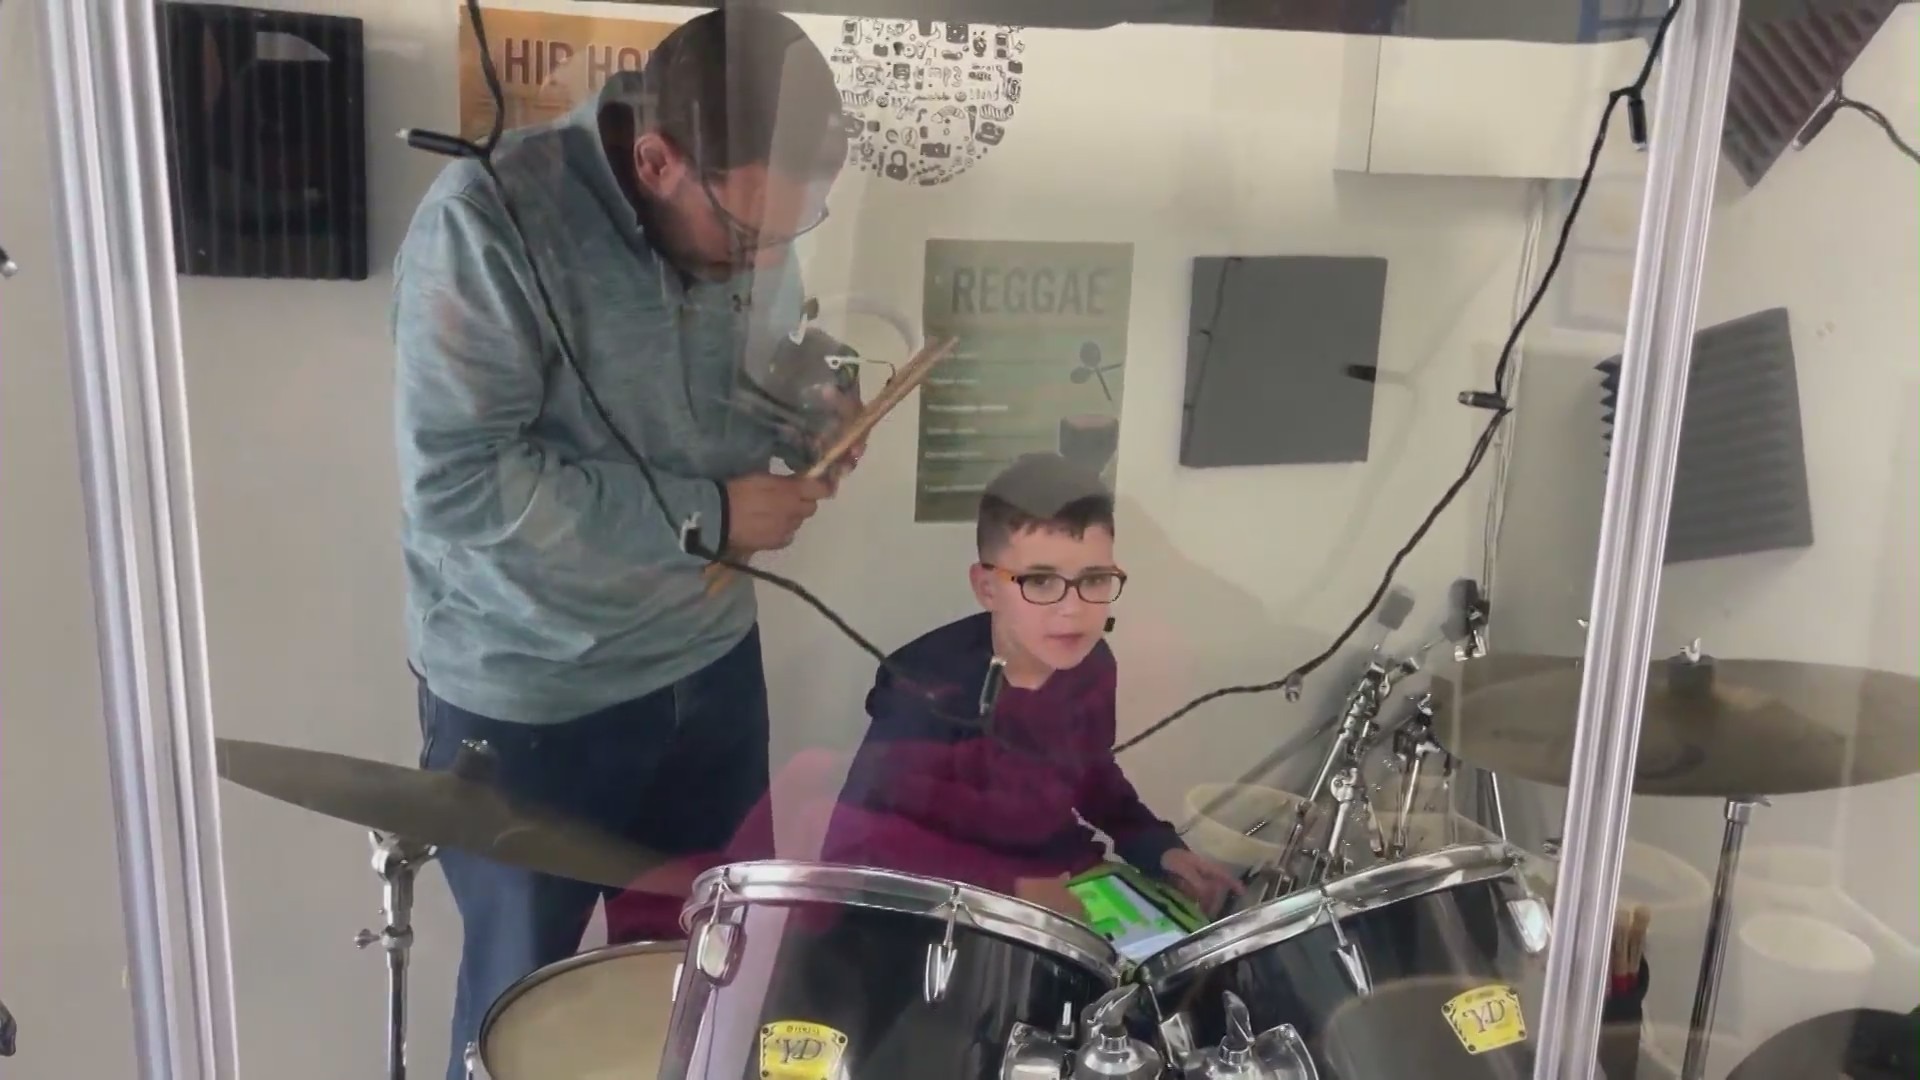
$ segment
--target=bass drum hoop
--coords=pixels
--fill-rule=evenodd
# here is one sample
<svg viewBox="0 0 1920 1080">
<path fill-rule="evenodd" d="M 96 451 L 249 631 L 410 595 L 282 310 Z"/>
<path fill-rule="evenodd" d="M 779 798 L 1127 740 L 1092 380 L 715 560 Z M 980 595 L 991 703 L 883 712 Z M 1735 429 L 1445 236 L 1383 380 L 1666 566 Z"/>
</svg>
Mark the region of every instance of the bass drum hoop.
<svg viewBox="0 0 1920 1080">
<path fill-rule="evenodd" d="M 1456 846 L 1379 865 L 1309 890 L 1303 890 L 1234 915 L 1200 931 L 1144 960 L 1134 974 L 1153 994 L 1165 993 L 1171 984 L 1194 974 L 1227 964 L 1328 924 L 1442 891 L 1508 876 L 1520 866 L 1524 853 L 1502 842 Z"/>
<path fill-rule="evenodd" d="M 533 990 L 557 977 L 607 961 L 637 955 L 668 954 L 684 956 L 687 943 L 683 941 L 640 941 L 603 947 L 578 953 L 539 968 L 511 984 L 489 1007 L 481 1023 L 475 1043 L 481 1065 L 488 1070 L 487 1075 L 491 1077 L 493 1063 L 488 1060 L 489 1035 L 514 1004 Z"/>
<path fill-rule="evenodd" d="M 682 928 L 691 932 L 699 918 L 753 904 L 787 905 L 817 903 L 901 913 L 945 922 L 949 905 L 957 903 L 963 912 L 954 924 L 1064 957 L 1115 984 L 1125 973 L 1119 956 L 1107 940 L 1088 927 L 1033 904 L 965 884 L 874 868 L 768 859 L 719 867 L 697 878 L 681 917 Z"/>
</svg>

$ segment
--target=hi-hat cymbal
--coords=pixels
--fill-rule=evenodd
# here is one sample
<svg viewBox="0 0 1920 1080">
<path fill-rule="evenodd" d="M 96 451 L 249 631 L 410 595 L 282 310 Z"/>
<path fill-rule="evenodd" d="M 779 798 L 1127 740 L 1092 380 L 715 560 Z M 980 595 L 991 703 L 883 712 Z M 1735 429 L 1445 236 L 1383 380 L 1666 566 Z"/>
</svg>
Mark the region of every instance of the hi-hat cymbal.
<svg viewBox="0 0 1920 1080">
<path fill-rule="evenodd" d="M 1920 772 L 1920 681 L 1891 673 L 1839 666 L 1780 661 L 1710 659 L 1710 669 L 1673 659 L 1654 662 L 1648 678 L 1633 790 L 1648 795 L 1733 797 L 1793 794 L 1862 785 Z M 1468 661 L 1454 674 L 1464 688 L 1456 707 L 1440 711 L 1436 736 L 1453 754 L 1479 767 L 1561 786 L 1568 785 L 1581 673 L 1576 659 L 1523 655 L 1493 656 Z"/>
<path fill-rule="evenodd" d="M 217 741 L 218 772 L 228 780 L 286 803 L 375 830 L 570 879 L 618 887 L 628 886 L 665 860 L 643 848 L 549 810 L 507 796 L 488 783 L 445 772 L 426 771 L 330 753 L 220 737 Z"/>
</svg>

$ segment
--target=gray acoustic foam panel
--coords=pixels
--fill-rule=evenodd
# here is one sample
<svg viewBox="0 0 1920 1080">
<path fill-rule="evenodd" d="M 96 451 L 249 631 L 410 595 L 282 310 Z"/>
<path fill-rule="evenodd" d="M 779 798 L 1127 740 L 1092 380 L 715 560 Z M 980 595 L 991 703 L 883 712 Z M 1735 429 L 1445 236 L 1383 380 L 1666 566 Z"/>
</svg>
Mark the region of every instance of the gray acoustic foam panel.
<svg viewBox="0 0 1920 1080">
<path fill-rule="evenodd" d="M 1814 541 L 1794 355 L 1787 309 L 1774 308 L 1700 330 L 1694 339 L 1664 561 L 1669 564 L 1767 551 L 1810 547 Z M 1615 415 L 1620 357 L 1601 363 L 1604 422 L 1609 451 Z"/>
<path fill-rule="evenodd" d="M 1898 0 L 1800 0 L 1796 3 L 1742 4 L 1730 78 L 1723 136 L 1723 153 L 1749 187 L 1756 185 L 1796 140 L 1810 141 L 1825 124 L 1809 127 L 1829 95 L 1841 85 L 1842 77 L 1890 16 Z"/>
<path fill-rule="evenodd" d="M 1355 462 L 1367 460 L 1373 401 L 1372 374 L 1377 365 L 1388 263 L 1382 258 L 1299 256 L 1196 258 L 1193 273 L 1179 463 L 1189 468 Z"/>
</svg>

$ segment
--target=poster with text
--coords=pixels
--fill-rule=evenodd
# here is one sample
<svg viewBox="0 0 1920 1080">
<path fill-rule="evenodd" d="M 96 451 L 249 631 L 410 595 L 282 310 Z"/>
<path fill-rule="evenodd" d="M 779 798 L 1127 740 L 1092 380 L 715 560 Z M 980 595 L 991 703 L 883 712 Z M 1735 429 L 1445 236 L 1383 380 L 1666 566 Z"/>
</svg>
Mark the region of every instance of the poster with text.
<svg viewBox="0 0 1920 1080">
<path fill-rule="evenodd" d="M 928 340 L 958 338 L 956 352 L 935 370 L 921 390 L 915 521 L 965 522 L 973 520 L 981 492 L 997 473 L 1021 454 L 1053 450 L 1086 465 L 1112 484 L 1115 479 L 1130 300 L 1132 245 L 1105 243 L 930 240 L 926 246 L 923 315 Z"/>
<path fill-rule="evenodd" d="M 678 24 L 613 17 L 595 17 L 487 7 L 482 16 L 489 48 L 503 90 L 506 130 L 545 122 L 566 114 L 579 102 L 598 93 L 614 72 L 640 70 L 652 49 Z M 485 137 L 493 121 L 493 104 L 483 76 L 469 18 L 462 4 L 458 27 L 460 134 L 473 141 Z"/>
</svg>

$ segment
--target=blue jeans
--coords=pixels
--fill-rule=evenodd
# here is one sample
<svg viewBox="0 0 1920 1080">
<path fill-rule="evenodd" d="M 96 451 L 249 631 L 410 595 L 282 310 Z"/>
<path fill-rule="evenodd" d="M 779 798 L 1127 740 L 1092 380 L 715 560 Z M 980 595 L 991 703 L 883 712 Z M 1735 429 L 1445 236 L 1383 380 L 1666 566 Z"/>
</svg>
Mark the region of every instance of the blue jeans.
<svg viewBox="0 0 1920 1080">
<path fill-rule="evenodd" d="M 533 725 L 495 720 L 458 709 L 435 697 L 422 680 L 419 692 L 423 769 L 449 768 L 463 740 L 485 739 L 498 755 L 494 782 L 515 796 L 536 802 L 660 852 L 677 855 L 720 851 L 768 789 L 768 724 L 762 657 L 756 628 L 728 653 L 699 672 L 653 694 L 560 724 Z M 448 1080 L 463 1080 L 465 1047 L 478 1039 L 486 1011 L 519 978 L 576 952 L 596 902 L 619 890 L 506 866 L 450 849 L 438 855 L 464 926 L 452 1030 Z"/>
</svg>

